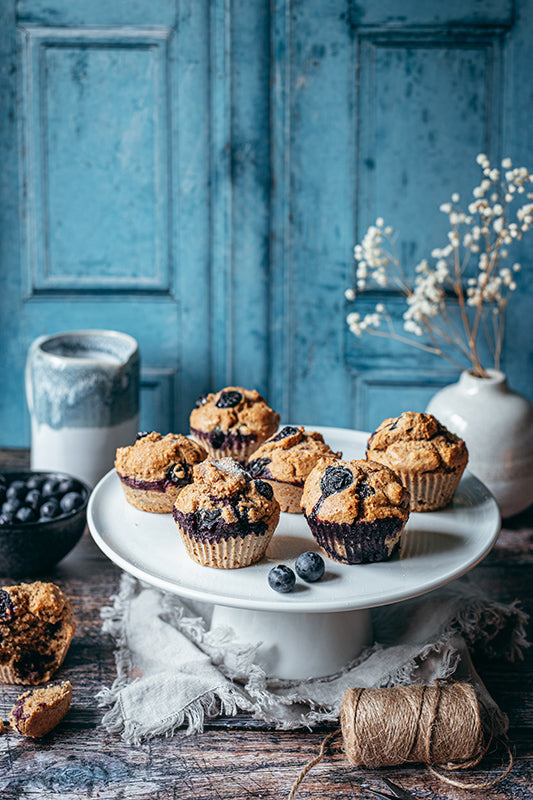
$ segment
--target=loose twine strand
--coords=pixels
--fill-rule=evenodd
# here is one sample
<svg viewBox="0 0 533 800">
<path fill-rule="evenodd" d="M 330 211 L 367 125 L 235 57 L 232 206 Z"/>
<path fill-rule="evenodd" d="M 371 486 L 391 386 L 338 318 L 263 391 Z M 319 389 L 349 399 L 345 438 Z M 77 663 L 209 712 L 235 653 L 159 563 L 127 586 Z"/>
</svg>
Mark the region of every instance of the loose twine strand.
<svg viewBox="0 0 533 800">
<path fill-rule="evenodd" d="M 462 789 L 483 789 L 492 787 L 508 775 L 513 765 L 513 754 L 504 742 L 509 758 L 508 766 L 496 779 L 478 783 L 463 783 L 442 774 L 433 767 L 455 770 L 475 767 L 488 751 L 493 739 L 492 718 L 481 703 L 475 690 L 469 683 L 454 682 L 448 683 L 439 682 L 432 686 L 411 685 L 379 689 L 352 688 L 347 690 L 343 698 L 340 714 L 341 728 L 329 733 L 323 740 L 318 754 L 303 767 L 291 789 L 287 800 L 293 800 L 300 784 L 311 769 L 323 759 L 328 742 L 341 733 L 346 756 L 350 764 L 374 768 L 410 763 L 423 763 L 441 781 Z"/>
</svg>

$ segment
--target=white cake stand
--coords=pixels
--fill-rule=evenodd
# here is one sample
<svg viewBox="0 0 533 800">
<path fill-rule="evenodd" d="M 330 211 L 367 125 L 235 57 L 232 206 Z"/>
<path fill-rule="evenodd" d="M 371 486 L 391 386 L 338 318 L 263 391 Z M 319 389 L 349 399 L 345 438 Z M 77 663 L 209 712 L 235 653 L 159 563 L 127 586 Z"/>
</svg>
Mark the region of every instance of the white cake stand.
<svg viewBox="0 0 533 800">
<path fill-rule="evenodd" d="M 492 495 L 478 479 L 466 471 L 452 505 L 438 512 L 412 513 L 403 535 L 401 554 L 388 562 L 348 566 L 326 559 L 326 574 L 320 582 L 308 584 L 298 579 L 294 593 L 278 594 L 268 586 L 267 573 L 278 562 L 293 567 L 297 556 L 307 550 L 319 550 L 302 515 L 283 514 L 264 559 L 257 564 L 238 570 L 219 570 L 198 565 L 187 556 L 172 516 L 145 513 L 126 503 L 117 474 L 112 470 L 98 483 L 90 498 L 87 515 L 90 532 L 100 549 L 121 568 L 147 583 L 180 596 L 214 604 L 212 626 L 227 625 L 233 628 L 241 642 L 261 643 L 257 657 L 269 676 L 287 679 L 302 679 L 329 675 L 340 670 L 372 640 L 369 609 L 422 595 L 465 573 L 481 561 L 494 544 L 500 529 L 500 515 Z M 346 460 L 363 457 L 368 434 L 346 429 L 317 428 L 334 451 L 341 450 Z"/>
</svg>

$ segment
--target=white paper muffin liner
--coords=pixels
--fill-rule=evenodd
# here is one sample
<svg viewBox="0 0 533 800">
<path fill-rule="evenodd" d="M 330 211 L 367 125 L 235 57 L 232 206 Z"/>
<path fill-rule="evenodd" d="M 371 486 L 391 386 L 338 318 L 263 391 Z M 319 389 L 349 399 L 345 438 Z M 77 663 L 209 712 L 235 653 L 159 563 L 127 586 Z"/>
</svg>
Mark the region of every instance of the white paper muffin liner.
<svg viewBox="0 0 533 800">
<path fill-rule="evenodd" d="M 464 466 L 452 472 L 418 473 L 395 469 L 396 473 L 410 494 L 410 511 L 419 512 L 436 510 L 444 507 L 450 503 L 454 496 L 464 471 Z"/>
</svg>

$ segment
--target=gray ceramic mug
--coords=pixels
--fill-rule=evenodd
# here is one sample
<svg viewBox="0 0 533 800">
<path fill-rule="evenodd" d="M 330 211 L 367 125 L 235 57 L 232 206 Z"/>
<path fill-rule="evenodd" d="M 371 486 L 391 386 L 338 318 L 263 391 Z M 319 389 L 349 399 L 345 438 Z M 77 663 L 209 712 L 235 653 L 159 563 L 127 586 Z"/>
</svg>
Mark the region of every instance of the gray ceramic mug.
<svg viewBox="0 0 533 800">
<path fill-rule="evenodd" d="M 135 339 L 127 334 L 109 330 L 81 330 L 40 337 L 30 345 L 26 366 L 26 394 L 31 417 L 31 467 L 35 470 L 53 470 L 65 472 L 79 478 L 92 486 L 113 466 L 116 447 L 133 443 L 139 426 L 139 405 L 140 361 L 138 345 Z"/>
</svg>

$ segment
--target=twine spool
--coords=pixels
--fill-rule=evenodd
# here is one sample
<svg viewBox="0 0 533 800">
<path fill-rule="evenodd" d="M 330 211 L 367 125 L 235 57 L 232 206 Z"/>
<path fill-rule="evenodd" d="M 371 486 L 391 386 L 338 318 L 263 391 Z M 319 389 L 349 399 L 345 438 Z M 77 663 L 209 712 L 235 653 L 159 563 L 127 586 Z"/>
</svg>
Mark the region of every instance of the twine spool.
<svg viewBox="0 0 533 800">
<path fill-rule="evenodd" d="M 465 768 L 475 766 L 484 755 L 490 742 L 490 721 L 482 711 L 477 694 L 472 686 L 466 683 L 441 684 L 430 686 L 399 686 L 383 689 L 347 689 L 342 702 L 340 716 L 345 753 L 351 765 L 371 767 L 394 766 L 409 762 L 452 768 Z M 485 744 L 485 730 L 489 733 L 488 740 Z"/>
<path fill-rule="evenodd" d="M 464 789 L 484 789 L 495 785 L 511 772 L 514 757 L 508 747 L 509 763 L 503 772 L 495 779 L 475 784 L 456 781 L 438 772 L 434 767 L 450 769 L 465 769 L 476 766 L 487 752 L 492 742 L 492 720 L 473 687 L 465 682 L 438 682 L 431 686 L 415 685 L 376 689 L 351 688 L 345 691 L 340 712 L 341 728 L 327 735 L 322 742 L 319 753 L 306 764 L 295 781 L 288 796 L 290 800 L 295 797 L 297 789 L 311 768 L 324 759 L 326 744 L 342 732 L 344 750 L 350 765 L 374 768 L 394 766 L 406 763 L 424 763 L 437 778 L 448 784 Z"/>
</svg>

